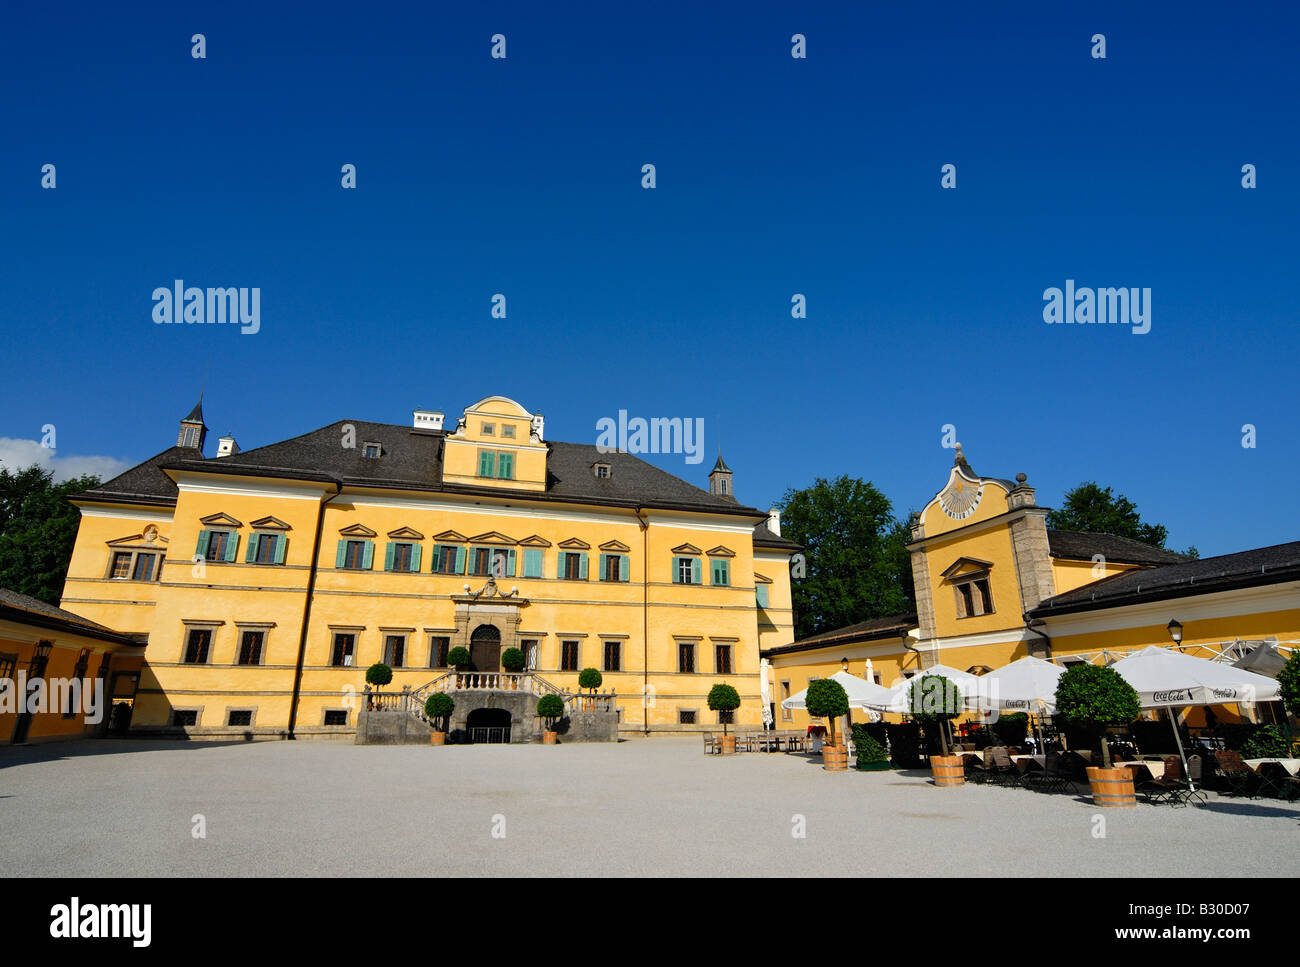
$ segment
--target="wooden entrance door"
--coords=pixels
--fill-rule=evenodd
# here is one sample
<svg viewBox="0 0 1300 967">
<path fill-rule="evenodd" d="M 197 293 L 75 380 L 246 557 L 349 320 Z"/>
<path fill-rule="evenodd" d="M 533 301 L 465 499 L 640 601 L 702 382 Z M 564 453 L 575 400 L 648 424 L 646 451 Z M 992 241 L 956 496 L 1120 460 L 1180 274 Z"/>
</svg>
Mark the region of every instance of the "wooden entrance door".
<svg viewBox="0 0 1300 967">
<path fill-rule="evenodd" d="M 470 643 L 471 669 L 480 672 L 495 672 L 500 670 L 501 636 L 500 631 L 494 626 L 484 624 L 475 629 L 471 636 Z"/>
</svg>

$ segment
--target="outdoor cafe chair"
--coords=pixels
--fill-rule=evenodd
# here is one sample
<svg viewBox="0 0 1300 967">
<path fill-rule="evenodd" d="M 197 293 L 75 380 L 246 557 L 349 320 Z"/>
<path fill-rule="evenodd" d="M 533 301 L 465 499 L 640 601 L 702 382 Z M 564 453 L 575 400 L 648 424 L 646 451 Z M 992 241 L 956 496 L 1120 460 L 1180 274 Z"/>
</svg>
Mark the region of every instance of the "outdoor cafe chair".
<svg viewBox="0 0 1300 967">
<path fill-rule="evenodd" d="M 1247 795 L 1254 799 L 1258 780 L 1256 774 L 1249 768 L 1236 750 L 1219 750 L 1214 753 L 1218 772 L 1227 786 L 1229 793 L 1234 796 Z"/>
<path fill-rule="evenodd" d="M 1204 803 L 1205 798 L 1204 794 L 1193 790 L 1182 774 L 1181 762 L 1178 756 L 1167 756 L 1164 760 L 1165 766 L 1163 774 L 1158 778 L 1152 778 L 1140 785 L 1139 790 L 1149 804 L 1167 804 L 1173 806 L 1186 806 L 1189 801 L 1197 797 Z"/>
<path fill-rule="evenodd" d="M 712 733 L 707 732 L 703 734 L 705 754 L 716 754 L 721 752 L 720 740 Z"/>
<path fill-rule="evenodd" d="M 986 754 L 985 761 L 990 771 L 989 776 L 995 784 L 1006 786 L 1025 786 L 1024 779 L 1019 769 L 1011 759 L 1006 747 L 996 746 L 989 749 Z"/>
</svg>

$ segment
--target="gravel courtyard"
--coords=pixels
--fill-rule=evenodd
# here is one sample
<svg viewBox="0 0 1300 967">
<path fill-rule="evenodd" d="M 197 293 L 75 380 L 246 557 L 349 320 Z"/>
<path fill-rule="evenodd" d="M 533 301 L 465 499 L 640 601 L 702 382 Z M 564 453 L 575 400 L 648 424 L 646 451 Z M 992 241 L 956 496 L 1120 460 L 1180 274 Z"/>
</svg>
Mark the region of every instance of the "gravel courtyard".
<svg viewBox="0 0 1300 967">
<path fill-rule="evenodd" d="M 1300 854 L 1292 846 L 1300 824 L 1300 804 L 1212 798 L 1208 808 L 1100 810 L 1074 797 L 988 787 L 935 788 L 924 773 L 827 773 L 810 757 L 772 753 L 706 758 L 697 739 L 653 738 L 610 745 L 430 747 L 380 747 L 321 742 L 203 743 L 100 741 L 0 750 L 0 874 L 7 876 L 278 876 L 325 875 L 476 876 L 656 875 L 827 876 L 1039 875 L 1098 876 L 1293 876 L 1300 872 Z M 1105 815 L 1105 837 L 1095 838 L 1094 816 Z M 194 838 L 195 816 L 202 816 L 207 836 Z"/>
</svg>

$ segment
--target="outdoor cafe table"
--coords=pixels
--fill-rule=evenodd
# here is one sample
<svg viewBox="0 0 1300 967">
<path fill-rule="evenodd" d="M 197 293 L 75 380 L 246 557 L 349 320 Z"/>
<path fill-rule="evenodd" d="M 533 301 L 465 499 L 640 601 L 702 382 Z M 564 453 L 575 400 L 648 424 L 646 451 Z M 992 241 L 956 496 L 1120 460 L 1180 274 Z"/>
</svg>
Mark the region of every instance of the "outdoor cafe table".
<svg viewBox="0 0 1300 967">
<path fill-rule="evenodd" d="M 1027 765 L 1021 765 L 1022 762 L 1033 761 L 1045 769 L 1046 755 L 1030 754 L 1018 754 L 1010 757 L 1010 759 L 1022 768 L 1027 768 Z"/>
<path fill-rule="evenodd" d="M 965 750 L 954 752 L 953 754 L 960 757 L 970 756 L 978 758 L 982 762 L 986 761 L 986 751 Z"/>
<path fill-rule="evenodd" d="M 1300 775 L 1300 758 L 1262 758 L 1245 760 L 1245 764 L 1257 773 L 1265 763 L 1273 763 L 1279 765 L 1293 776 Z"/>
<path fill-rule="evenodd" d="M 1144 768 L 1149 772 L 1153 779 L 1159 779 L 1165 774 L 1165 762 L 1161 759 L 1145 759 L 1141 760 L 1118 761 L 1113 764 L 1117 767 L 1125 767 Z"/>
</svg>

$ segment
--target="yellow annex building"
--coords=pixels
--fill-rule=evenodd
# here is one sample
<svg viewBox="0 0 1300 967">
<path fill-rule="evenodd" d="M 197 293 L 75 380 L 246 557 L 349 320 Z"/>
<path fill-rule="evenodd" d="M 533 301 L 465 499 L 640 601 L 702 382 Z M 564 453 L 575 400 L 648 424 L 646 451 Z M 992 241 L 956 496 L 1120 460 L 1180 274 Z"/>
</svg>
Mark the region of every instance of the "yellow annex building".
<svg viewBox="0 0 1300 967">
<path fill-rule="evenodd" d="M 1067 665 L 1079 661 L 1107 663 L 1146 646 L 1180 647 L 1187 655 L 1236 660 L 1261 645 L 1289 651 L 1300 645 L 1300 541 L 1199 560 L 1111 535 L 1050 529 L 1024 473 L 1011 480 L 978 476 L 959 447 L 948 480 L 912 520 L 910 549 L 917 613 L 880 618 L 763 650 L 769 664 L 778 728 L 806 727 L 811 721 L 805 711 L 781 709 L 782 700 L 841 669 L 887 686 L 939 663 L 979 675 L 1030 654 Z M 1219 711 L 1222 719 L 1252 712 L 1234 706 Z M 1194 708 L 1189 714 L 1197 720 L 1204 712 Z"/>
<path fill-rule="evenodd" d="M 512 400 L 494 395 L 467 407 L 454 427 L 443 428 L 443 413 L 417 409 L 409 426 L 344 420 L 279 443 L 246 451 L 224 436 L 213 457 L 204 457 L 206 429 L 200 406 L 182 420 L 177 445 L 77 498 L 81 519 L 61 606 L 117 632 L 147 639 L 131 719 L 131 730 L 180 729 L 191 735 L 345 735 L 355 731 L 365 669 L 381 660 L 395 669 L 389 690 L 418 689 L 446 671 L 448 652 L 463 645 L 478 671 L 496 671 L 506 648 L 522 649 L 530 671 L 556 689 L 575 692 L 580 669 L 597 667 L 615 695 L 620 732 L 707 730 L 720 721 L 705 702 L 712 684 L 731 683 L 743 700 L 732 721 L 754 727 L 762 721 L 760 652 L 792 641 L 789 558 L 799 548 L 779 536 L 779 517 L 736 502 L 730 470 L 719 456 L 704 491 L 629 454 L 544 439 L 544 418 Z"/>
</svg>

